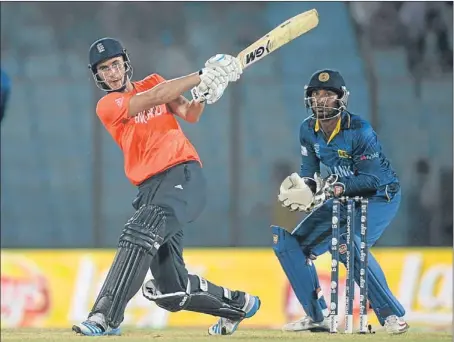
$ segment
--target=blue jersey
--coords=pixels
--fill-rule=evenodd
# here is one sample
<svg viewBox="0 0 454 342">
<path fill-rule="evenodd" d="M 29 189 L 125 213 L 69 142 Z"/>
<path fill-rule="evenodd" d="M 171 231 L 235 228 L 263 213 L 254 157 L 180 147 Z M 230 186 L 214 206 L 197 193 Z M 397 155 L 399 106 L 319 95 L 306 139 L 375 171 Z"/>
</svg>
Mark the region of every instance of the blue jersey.
<svg viewBox="0 0 454 342">
<path fill-rule="evenodd" d="M 9 97 L 11 84 L 10 80 L 8 76 L 4 71 L 0 69 L 1 76 L 0 89 L 0 121 L 3 119 L 5 110 L 6 110 L 6 104 Z"/>
<path fill-rule="evenodd" d="M 320 172 L 321 163 L 327 168 L 328 172 L 339 176 L 338 181 L 345 185 L 344 196 L 352 196 L 370 194 L 374 194 L 379 190 L 392 183 L 398 183 L 398 178 L 389 161 L 384 154 L 376 133 L 368 122 L 359 116 L 344 111 L 331 137 L 327 139 L 321 130 L 316 119 L 311 117 L 302 122 L 300 129 L 300 137 L 302 161 L 300 173 L 300 177 L 313 177 L 315 172 Z"/>
</svg>

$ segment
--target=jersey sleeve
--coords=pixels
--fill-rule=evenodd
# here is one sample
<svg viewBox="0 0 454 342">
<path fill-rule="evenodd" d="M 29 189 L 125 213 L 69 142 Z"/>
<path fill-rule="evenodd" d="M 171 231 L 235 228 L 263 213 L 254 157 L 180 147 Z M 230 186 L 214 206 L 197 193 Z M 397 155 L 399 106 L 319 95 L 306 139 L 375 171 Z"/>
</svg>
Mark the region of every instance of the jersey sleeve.
<svg viewBox="0 0 454 342">
<path fill-rule="evenodd" d="M 166 81 L 167 80 L 160 75 L 155 73 L 146 77 L 143 81 L 149 83 L 150 87 L 152 87 L 158 84 L 162 83 Z"/>
<path fill-rule="evenodd" d="M 158 84 L 166 81 L 166 79 L 164 79 L 161 75 L 157 74 L 152 74 L 151 77 L 154 77 Z"/>
<path fill-rule="evenodd" d="M 356 137 L 352 155 L 354 165 L 353 166 L 354 175 L 347 177 L 341 177 L 340 180 L 345 186 L 344 196 L 350 196 L 360 194 L 366 192 L 371 192 L 377 190 L 380 184 L 379 174 L 381 166 L 380 161 L 381 147 L 376 134 L 370 126 L 363 130 L 359 131 Z"/>
<path fill-rule="evenodd" d="M 100 100 L 97 105 L 96 111 L 98 116 L 104 125 L 108 128 L 114 127 L 124 119 L 128 118 L 129 102 L 132 96 L 131 94 L 116 93 L 112 93 L 107 95 Z"/>
<path fill-rule="evenodd" d="M 301 156 L 302 160 L 301 161 L 300 174 L 299 172 L 300 177 L 314 177 L 314 174 L 320 172 L 320 162 L 316 155 L 314 150 L 313 145 L 309 140 L 307 135 L 308 129 L 303 123 L 300 128 L 300 134 Z"/>
</svg>

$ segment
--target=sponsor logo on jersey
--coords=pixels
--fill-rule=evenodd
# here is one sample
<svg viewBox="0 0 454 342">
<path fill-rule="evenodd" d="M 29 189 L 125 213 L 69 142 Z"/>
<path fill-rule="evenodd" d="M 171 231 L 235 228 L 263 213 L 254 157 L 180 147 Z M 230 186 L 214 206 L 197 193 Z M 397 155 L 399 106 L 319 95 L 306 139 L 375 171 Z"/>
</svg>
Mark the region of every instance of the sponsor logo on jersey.
<svg viewBox="0 0 454 342">
<path fill-rule="evenodd" d="M 361 156 L 360 159 L 361 160 L 370 160 L 375 159 L 379 157 L 379 153 L 377 152 L 370 154 L 366 155 L 366 154 Z"/>
</svg>

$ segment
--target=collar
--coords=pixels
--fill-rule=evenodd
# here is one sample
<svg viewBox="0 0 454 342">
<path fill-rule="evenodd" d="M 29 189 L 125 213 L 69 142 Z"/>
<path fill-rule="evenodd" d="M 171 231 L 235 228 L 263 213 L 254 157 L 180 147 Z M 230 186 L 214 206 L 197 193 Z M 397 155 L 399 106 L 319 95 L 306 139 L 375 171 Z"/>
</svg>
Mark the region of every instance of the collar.
<svg viewBox="0 0 454 342">
<path fill-rule="evenodd" d="M 350 124 L 351 122 L 349 113 L 347 113 L 343 112 L 339 117 L 336 125 L 335 128 L 331 134 L 330 138 L 329 138 L 327 143 L 330 143 L 334 138 L 341 130 L 342 129 L 348 129 L 350 128 Z M 316 119 L 314 127 L 314 131 L 317 132 L 320 130 L 320 124 L 318 119 Z"/>
</svg>

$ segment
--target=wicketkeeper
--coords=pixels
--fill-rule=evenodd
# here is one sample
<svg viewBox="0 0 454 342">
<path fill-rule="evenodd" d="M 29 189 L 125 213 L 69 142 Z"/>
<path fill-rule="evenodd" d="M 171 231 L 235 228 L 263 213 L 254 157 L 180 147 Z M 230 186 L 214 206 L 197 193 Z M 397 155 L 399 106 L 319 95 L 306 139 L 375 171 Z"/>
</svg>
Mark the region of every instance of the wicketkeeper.
<svg viewBox="0 0 454 342">
<path fill-rule="evenodd" d="M 303 221 L 291 232 L 277 226 L 272 226 L 273 240 L 273 248 L 289 280 L 296 295 L 307 315 L 300 320 L 285 325 L 283 329 L 287 331 L 329 331 L 329 313 L 325 299 L 321 290 L 315 266 L 312 261 L 330 249 L 332 206 L 332 199 L 341 196 L 361 196 L 369 199 L 367 243 L 369 247 L 373 246 L 383 233 L 397 213 L 401 198 L 401 192 L 398 178 L 385 155 L 377 136 L 370 124 L 364 119 L 347 111 L 349 93 L 342 77 L 338 71 L 326 69 L 318 71 L 311 77 L 309 85 L 305 87 L 305 105 L 312 113 L 300 126 L 300 139 L 302 162 L 299 174 L 294 173 L 283 181 L 280 188 L 279 199 L 283 205 L 293 211 L 297 210 L 309 212 Z M 384 273 L 374 256 L 369 252 L 368 263 L 368 299 L 380 322 L 390 334 L 398 334 L 406 332 L 409 327 L 403 318 L 405 310 L 389 289 Z M 341 263 L 346 263 L 345 232 L 346 213 L 342 211 L 340 251 Z M 359 229 L 355 234 L 355 281 L 359 283 Z M 320 167 L 323 163 L 330 175 L 323 180 L 320 176 Z M 356 219 L 359 220 L 360 212 L 356 211 Z"/>
</svg>

